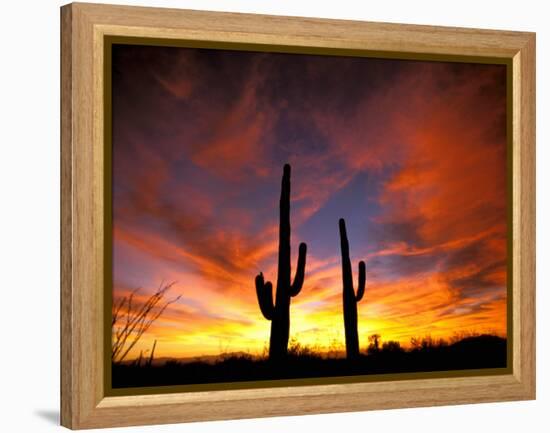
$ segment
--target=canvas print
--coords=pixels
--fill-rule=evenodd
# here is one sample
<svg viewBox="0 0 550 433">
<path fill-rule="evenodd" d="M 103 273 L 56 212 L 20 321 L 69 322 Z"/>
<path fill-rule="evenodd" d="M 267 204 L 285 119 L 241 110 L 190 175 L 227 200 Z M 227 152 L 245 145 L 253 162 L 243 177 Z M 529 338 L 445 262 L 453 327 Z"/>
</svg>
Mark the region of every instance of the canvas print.
<svg viewBox="0 0 550 433">
<path fill-rule="evenodd" d="M 285 383 L 293 380 L 351 378 L 385 380 L 416 373 L 467 374 L 508 368 L 509 222 L 507 127 L 507 66 L 498 64 L 248 51 L 244 50 L 116 44 L 112 45 L 112 237 L 111 382 L 114 389 L 191 385 Z"/>
</svg>

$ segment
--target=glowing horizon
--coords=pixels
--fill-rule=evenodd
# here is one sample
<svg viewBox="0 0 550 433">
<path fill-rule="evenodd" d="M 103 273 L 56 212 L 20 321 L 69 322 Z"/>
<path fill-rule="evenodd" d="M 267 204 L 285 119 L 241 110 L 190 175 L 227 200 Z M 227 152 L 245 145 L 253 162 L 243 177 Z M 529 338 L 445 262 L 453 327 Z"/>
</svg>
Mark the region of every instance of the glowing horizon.
<svg viewBox="0 0 550 433">
<path fill-rule="evenodd" d="M 140 297 L 151 295 L 162 282 L 176 282 L 166 299 L 181 295 L 158 319 L 131 352 L 130 359 L 150 349 L 157 339 L 155 357 L 187 357 L 241 351 L 261 354 L 269 341 L 270 322 L 263 318 L 257 303 L 253 279 L 261 270 L 269 281 L 276 282 L 280 183 L 284 162 L 292 165 L 291 215 L 293 271 L 300 241 L 309 246 L 303 291 L 291 301 L 290 334 L 300 344 L 340 350 L 344 347 L 341 270 L 338 219 L 346 218 L 355 285 L 360 259 L 367 263 L 367 286 L 363 300 L 358 304 L 360 348 L 365 349 L 372 333 L 407 345 L 412 337 L 451 338 L 455 333 L 470 332 L 506 335 L 507 222 L 506 163 L 506 66 L 494 65 L 394 60 L 117 45 L 113 46 L 113 297 L 118 298 L 141 286 Z"/>
</svg>

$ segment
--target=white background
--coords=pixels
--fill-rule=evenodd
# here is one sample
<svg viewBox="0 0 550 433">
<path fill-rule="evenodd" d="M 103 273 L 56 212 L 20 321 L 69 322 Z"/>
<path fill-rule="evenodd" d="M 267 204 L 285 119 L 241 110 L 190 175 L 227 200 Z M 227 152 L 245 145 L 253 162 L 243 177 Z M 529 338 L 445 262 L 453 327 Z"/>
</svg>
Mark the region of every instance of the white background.
<svg viewBox="0 0 550 433">
<path fill-rule="evenodd" d="M 0 214 L 0 322 L 0 430 L 7 432 L 37 432 L 58 430 L 59 386 L 59 7 L 62 3 L 56 0 L 26 1 L 11 0 L 2 3 L 0 85 L 1 122 L 0 197 L 2 207 Z M 550 170 L 548 121 L 550 117 L 548 94 L 550 72 L 549 13 L 545 11 L 546 1 L 436 1 L 379 1 L 339 0 L 330 2 L 238 0 L 149 1 L 125 1 L 124 4 L 302 16 L 533 31 L 537 31 L 537 221 L 537 289 L 538 318 L 537 329 L 538 401 L 385 411 L 157 426 L 127 429 L 133 432 L 228 432 L 335 431 L 342 430 L 374 432 L 465 432 L 492 431 L 497 432 L 548 431 L 550 425 L 549 348 L 548 330 L 550 323 L 548 285 L 550 278 L 550 225 L 548 221 Z"/>
</svg>

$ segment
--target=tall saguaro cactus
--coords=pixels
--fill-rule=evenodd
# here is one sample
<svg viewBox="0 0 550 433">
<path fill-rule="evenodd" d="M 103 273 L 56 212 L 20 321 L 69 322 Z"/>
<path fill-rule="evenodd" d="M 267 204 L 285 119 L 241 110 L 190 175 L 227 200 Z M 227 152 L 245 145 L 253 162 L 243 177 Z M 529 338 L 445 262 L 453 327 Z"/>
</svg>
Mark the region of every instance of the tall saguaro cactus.
<svg viewBox="0 0 550 433">
<path fill-rule="evenodd" d="M 344 219 L 339 219 L 339 226 L 341 246 L 342 264 L 343 296 L 343 305 L 345 332 L 347 358 L 352 359 L 357 358 L 359 354 L 359 343 L 357 325 L 357 304 L 362 298 L 364 294 L 366 281 L 365 261 L 359 261 L 358 289 L 356 294 L 353 285 L 353 277 L 351 263 L 349 253 L 349 246 Z"/>
<path fill-rule="evenodd" d="M 290 213 L 290 181 L 291 169 L 290 165 L 285 164 L 283 172 L 280 201 L 280 219 L 277 284 L 275 300 L 273 304 L 273 287 L 270 281 L 265 282 L 262 272 L 256 276 L 255 282 L 258 301 L 262 314 L 267 320 L 271 320 L 271 329 L 269 355 L 270 359 L 281 359 L 286 356 L 289 337 L 290 317 L 289 319 L 290 298 L 299 294 L 304 281 L 307 247 L 305 243 L 300 243 L 298 262 L 294 280 L 291 284 L 291 248 L 290 244 L 291 238 Z"/>
</svg>

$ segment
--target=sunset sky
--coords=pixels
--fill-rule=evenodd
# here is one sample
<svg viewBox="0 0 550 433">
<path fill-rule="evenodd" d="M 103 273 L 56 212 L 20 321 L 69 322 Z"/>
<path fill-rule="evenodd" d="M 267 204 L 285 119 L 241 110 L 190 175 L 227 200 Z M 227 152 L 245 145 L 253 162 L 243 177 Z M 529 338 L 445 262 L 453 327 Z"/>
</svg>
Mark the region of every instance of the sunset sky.
<svg viewBox="0 0 550 433">
<path fill-rule="evenodd" d="M 300 241 L 309 245 L 303 290 L 291 303 L 291 338 L 324 349 L 343 346 L 342 287 L 338 218 L 346 218 L 355 285 L 359 259 L 367 263 L 367 285 L 364 298 L 358 305 L 360 346 L 367 347 L 369 334 L 380 333 L 383 341 L 397 340 L 406 345 L 412 336 L 448 337 L 464 331 L 506 333 L 506 66 L 473 64 L 115 45 L 113 49 L 113 295 L 116 299 L 139 287 L 142 299 L 152 294 L 162 282 L 176 282 L 167 298 L 182 294 L 146 333 L 130 357 L 151 347 L 157 339 L 156 356 L 184 357 L 238 351 L 261 352 L 269 341 L 270 323 L 262 317 L 256 298 L 254 278 L 260 271 L 274 283 L 277 275 L 278 205 L 283 164 L 292 165 L 291 209 L 293 273 Z"/>
</svg>

